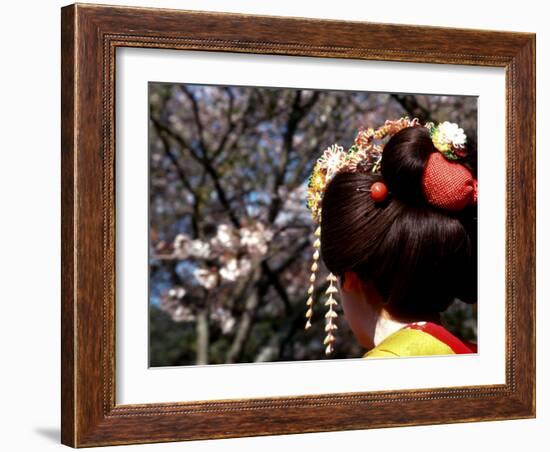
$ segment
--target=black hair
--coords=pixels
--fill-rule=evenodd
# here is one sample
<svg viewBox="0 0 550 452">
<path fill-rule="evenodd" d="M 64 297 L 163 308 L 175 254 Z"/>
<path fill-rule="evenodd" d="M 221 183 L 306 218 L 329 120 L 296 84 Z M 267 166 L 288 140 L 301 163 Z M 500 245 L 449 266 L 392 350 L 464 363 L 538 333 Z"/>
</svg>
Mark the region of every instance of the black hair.
<svg viewBox="0 0 550 452">
<path fill-rule="evenodd" d="M 393 135 L 384 148 L 380 173 L 337 173 L 328 185 L 323 196 L 321 215 L 321 256 L 328 269 L 339 277 L 347 271 L 355 271 L 364 282 L 372 281 L 392 315 L 399 317 L 421 319 L 444 311 L 456 297 L 471 304 L 477 301 L 477 208 L 470 206 L 457 213 L 438 210 L 426 202 L 422 188 L 422 175 L 429 155 L 436 151 L 426 127 L 408 127 Z M 391 193 L 383 203 L 375 203 L 367 191 L 376 181 L 383 181 Z"/>
</svg>

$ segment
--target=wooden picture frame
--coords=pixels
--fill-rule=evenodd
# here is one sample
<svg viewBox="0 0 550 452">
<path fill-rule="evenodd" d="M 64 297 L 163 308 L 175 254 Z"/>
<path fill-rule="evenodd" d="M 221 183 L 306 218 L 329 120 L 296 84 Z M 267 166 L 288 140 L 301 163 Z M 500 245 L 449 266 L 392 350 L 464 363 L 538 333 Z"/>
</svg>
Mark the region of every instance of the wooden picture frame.
<svg viewBox="0 0 550 452">
<path fill-rule="evenodd" d="M 76 447 L 266 435 L 535 417 L 535 34 L 523 33 L 229 14 L 75 4 L 62 8 L 62 370 L 62 443 Z M 506 69 L 506 383 L 501 385 L 476 386 L 197 402 L 182 402 L 136 405 L 115 404 L 115 122 L 115 51 L 119 46 L 212 51 L 502 67 Z"/>
</svg>

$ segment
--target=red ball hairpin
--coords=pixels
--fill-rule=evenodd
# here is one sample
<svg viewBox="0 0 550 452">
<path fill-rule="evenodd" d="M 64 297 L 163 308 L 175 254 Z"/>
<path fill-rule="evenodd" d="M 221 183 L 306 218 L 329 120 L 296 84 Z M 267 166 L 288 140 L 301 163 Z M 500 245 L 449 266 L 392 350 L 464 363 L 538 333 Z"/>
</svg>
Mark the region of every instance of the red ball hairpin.
<svg viewBox="0 0 550 452">
<path fill-rule="evenodd" d="M 379 202 L 383 202 L 386 198 L 389 192 L 387 186 L 382 182 L 376 182 L 372 184 L 370 191 L 373 201 L 379 203 Z"/>
<path fill-rule="evenodd" d="M 376 203 L 380 203 L 384 201 L 387 197 L 389 193 L 389 190 L 384 182 L 379 181 L 372 184 L 370 189 L 361 188 L 357 188 L 357 192 L 358 191 L 370 192 L 371 199 Z"/>
</svg>

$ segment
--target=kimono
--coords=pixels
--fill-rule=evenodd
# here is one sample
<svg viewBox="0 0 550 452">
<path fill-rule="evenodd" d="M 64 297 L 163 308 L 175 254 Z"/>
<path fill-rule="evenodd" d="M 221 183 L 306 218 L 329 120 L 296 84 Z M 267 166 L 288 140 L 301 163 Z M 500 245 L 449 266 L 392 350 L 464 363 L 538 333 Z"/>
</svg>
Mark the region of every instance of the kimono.
<svg viewBox="0 0 550 452">
<path fill-rule="evenodd" d="M 466 354 L 477 353 L 477 345 L 461 340 L 452 334 L 443 327 L 437 324 L 429 322 L 415 322 L 407 325 L 390 335 L 375 347 L 363 355 L 364 358 L 395 357 L 437 355 Z"/>
</svg>

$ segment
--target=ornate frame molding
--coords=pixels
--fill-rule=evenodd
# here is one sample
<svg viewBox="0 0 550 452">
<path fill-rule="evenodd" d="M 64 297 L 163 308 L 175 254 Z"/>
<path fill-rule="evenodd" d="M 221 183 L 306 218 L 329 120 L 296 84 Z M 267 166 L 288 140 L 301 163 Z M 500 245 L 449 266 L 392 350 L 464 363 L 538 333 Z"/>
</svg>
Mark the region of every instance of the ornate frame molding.
<svg viewBox="0 0 550 452">
<path fill-rule="evenodd" d="M 62 8 L 62 437 L 62 443 L 75 447 L 338 430 L 534 417 L 535 411 L 535 34 L 321 20 L 75 4 Z M 136 405 L 115 405 L 115 133 L 115 56 L 117 47 L 140 47 L 216 51 L 504 67 L 506 71 L 507 144 L 506 265 L 506 379 L 505 385 L 333 394 L 309 396 Z M 331 406 L 330 420 L 326 415 L 326 406 Z"/>
</svg>

